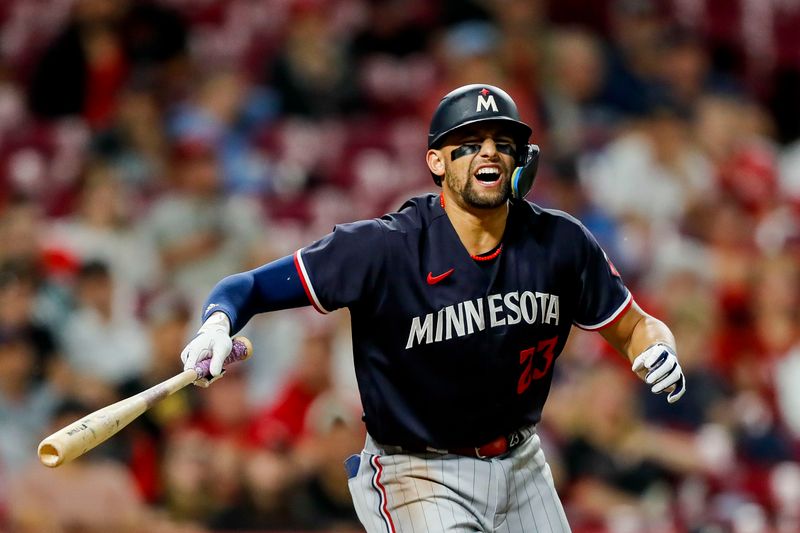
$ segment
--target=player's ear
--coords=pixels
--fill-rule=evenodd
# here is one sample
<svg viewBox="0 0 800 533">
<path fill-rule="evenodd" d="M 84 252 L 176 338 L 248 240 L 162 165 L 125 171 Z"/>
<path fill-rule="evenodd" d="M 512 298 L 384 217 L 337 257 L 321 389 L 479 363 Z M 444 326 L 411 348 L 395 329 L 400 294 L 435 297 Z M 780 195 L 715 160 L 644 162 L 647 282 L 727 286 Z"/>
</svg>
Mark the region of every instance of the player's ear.
<svg viewBox="0 0 800 533">
<path fill-rule="evenodd" d="M 443 153 L 439 150 L 433 149 L 429 149 L 426 154 L 426 161 L 430 171 L 435 175 L 440 177 L 445 175 L 445 166 Z"/>
</svg>

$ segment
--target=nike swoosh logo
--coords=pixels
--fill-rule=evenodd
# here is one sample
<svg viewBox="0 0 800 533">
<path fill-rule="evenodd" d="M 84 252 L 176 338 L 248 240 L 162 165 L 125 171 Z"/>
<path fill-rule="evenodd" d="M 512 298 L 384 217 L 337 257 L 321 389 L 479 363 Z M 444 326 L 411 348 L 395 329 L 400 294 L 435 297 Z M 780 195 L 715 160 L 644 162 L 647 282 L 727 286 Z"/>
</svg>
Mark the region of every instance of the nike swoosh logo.
<svg viewBox="0 0 800 533">
<path fill-rule="evenodd" d="M 454 268 L 451 269 L 439 275 L 434 276 L 432 272 L 429 272 L 427 278 L 427 282 L 430 286 L 438 283 L 447 277 L 454 272 Z"/>
</svg>

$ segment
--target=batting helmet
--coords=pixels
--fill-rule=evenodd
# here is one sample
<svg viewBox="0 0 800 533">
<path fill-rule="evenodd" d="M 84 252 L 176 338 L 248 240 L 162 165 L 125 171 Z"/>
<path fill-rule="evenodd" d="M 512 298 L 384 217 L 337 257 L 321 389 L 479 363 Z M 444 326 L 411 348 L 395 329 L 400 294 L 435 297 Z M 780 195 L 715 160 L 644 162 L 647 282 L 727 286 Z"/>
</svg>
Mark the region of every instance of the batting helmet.
<svg viewBox="0 0 800 533">
<path fill-rule="evenodd" d="M 515 102 L 505 91 L 495 86 L 483 84 L 472 84 L 457 88 L 443 97 L 433 115 L 430 125 L 428 137 L 428 148 L 439 148 L 447 135 L 461 127 L 485 121 L 503 121 L 507 124 L 517 147 L 517 166 L 527 165 L 530 152 L 527 145 L 532 132 L 531 127 L 522 122 Z M 441 177 L 433 175 L 434 182 L 441 187 Z M 538 159 L 538 146 L 535 155 Z"/>
</svg>

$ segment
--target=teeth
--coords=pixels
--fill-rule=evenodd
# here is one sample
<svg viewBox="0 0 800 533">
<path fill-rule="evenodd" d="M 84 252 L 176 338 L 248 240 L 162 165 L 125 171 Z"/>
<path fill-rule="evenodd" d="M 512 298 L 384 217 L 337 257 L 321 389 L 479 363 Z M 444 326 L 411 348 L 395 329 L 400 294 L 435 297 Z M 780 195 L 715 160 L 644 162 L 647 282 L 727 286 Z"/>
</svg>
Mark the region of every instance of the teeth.
<svg viewBox="0 0 800 533">
<path fill-rule="evenodd" d="M 496 169 L 492 168 L 482 168 L 478 170 L 477 174 L 497 174 L 500 172 Z"/>
</svg>

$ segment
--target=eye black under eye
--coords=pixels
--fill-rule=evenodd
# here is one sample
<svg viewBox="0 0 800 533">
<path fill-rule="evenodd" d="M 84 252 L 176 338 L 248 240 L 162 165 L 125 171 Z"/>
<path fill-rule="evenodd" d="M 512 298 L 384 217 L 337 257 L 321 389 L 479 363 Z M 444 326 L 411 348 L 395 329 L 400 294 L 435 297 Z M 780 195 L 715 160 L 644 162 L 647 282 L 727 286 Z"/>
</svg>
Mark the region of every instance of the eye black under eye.
<svg viewBox="0 0 800 533">
<path fill-rule="evenodd" d="M 513 145 L 505 143 L 499 143 L 496 145 L 497 151 L 509 155 L 514 156 L 516 155 L 516 151 Z"/>
<path fill-rule="evenodd" d="M 454 149 L 451 153 L 451 160 L 455 160 L 459 158 L 464 156 L 469 155 L 476 153 L 480 150 L 480 145 L 476 144 L 465 144 Z"/>
<path fill-rule="evenodd" d="M 455 149 L 451 153 L 451 160 L 455 160 L 461 157 L 477 153 L 481 147 L 479 144 L 464 144 Z M 516 155 L 516 151 L 513 145 L 508 143 L 497 143 L 496 146 L 497 151 L 515 157 Z"/>
</svg>

